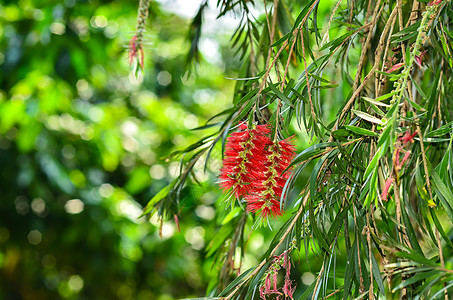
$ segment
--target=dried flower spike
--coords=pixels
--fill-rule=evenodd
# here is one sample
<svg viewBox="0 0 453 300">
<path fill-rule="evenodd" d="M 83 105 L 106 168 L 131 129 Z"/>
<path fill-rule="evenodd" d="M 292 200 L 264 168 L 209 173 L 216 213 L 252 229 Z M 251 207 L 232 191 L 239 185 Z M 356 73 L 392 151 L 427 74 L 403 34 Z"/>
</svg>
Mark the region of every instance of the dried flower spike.
<svg viewBox="0 0 453 300">
<path fill-rule="evenodd" d="M 277 298 L 284 295 L 285 299 L 289 298 L 294 299 L 293 294 L 296 288 L 293 284 L 293 282 L 290 278 L 291 268 L 291 264 L 289 256 L 291 249 L 289 249 L 284 251 L 281 255 L 275 256 L 272 263 L 269 267 L 264 274 L 264 279 L 259 288 L 260 293 L 260 297 L 264 300 L 266 300 L 266 297 L 273 294 L 278 295 Z M 284 280 L 284 284 L 282 288 L 283 295 L 277 287 L 277 277 L 278 273 L 282 268 L 286 270 Z"/>
</svg>

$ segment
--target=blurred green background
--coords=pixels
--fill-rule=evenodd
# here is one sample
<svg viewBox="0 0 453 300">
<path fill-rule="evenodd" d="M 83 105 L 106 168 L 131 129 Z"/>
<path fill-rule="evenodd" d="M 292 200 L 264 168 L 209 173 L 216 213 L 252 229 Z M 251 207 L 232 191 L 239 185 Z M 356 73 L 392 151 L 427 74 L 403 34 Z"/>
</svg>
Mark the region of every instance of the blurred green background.
<svg viewBox="0 0 453 300">
<path fill-rule="evenodd" d="M 138 218 L 143 207 L 155 193 L 172 180 L 178 169 L 178 161 L 164 160 L 170 153 L 197 140 L 199 133 L 188 130 L 202 124 L 212 113 L 226 107 L 234 84 L 224 78 L 225 74 L 233 73 L 238 64 L 225 45 L 207 39 L 203 42 L 212 50 L 198 68 L 196 76 L 185 74 L 184 63 L 190 43 L 185 40 L 190 20 L 163 9 L 160 3 L 152 2 L 145 42 L 145 75 L 136 77 L 128 63 L 127 45 L 134 34 L 138 1 L 17 0 L 0 2 L 0 231 L 0 299 L 171 299 L 204 294 L 210 265 L 201 263 L 207 231 L 214 232 L 214 203 L 219 195 L 212 175 L 200 172 L 201 185 L 188 186 L 184 192 L 186 198 L 180 234 L 172 222 L 164 222 L 162 239 L 158 235 L 159 224 L 155 218 L 150 223 Z"/>
<path fill-rule="evenodd" d="M 208 172 L 203 172 L 203 165 L 196 166 L 195 173 L 201 184 L 189 184 L 184 190 L 180 218 L 180 232 L 172 219 L 163 223 L 162 237 L 158 237 L 160 223 L 155 216 L 150 223 L 139 217 L 143 207 L 160 189 L 169 184 L 178 173 L 178 159 L 166 159 L 170 153 L 187 146 L 209 133 L 190 130 L 205 123 L 211 116 L 230 106 L 235 82 L 224 77 L 236 77 L 241 64 L 230 45 L 230 36 L 236 22 L 232 17 L 216 22 L 215 4 L 205 17 L 209 21 L 200 44 L 204 60 L 189 74 L 185 68 L 186 55 L 191 45 L 186 37 L 191 21 L 202 1 L 152 1 L 145 37 L 145 74 L 136 76 L 128 63 L 127 45 L 134 34 L 138 1 L 64 0 L 2 0 L 0 7 L 0 300 L 33 299 L 172 299 L 203 296 L 209 283 L 214 257 L 206 257 L 205 250 L 228 211 L 220 199 L 221 194 L 215 182 L 221 163 L 220 151 L 213 153 Z M 255 231 L 246 225 L 247 248 L 241 271 L 258 263 L 274 233 L 265 228 Z M 299 279 L 299 285 L 310 285 L 321 262 L 305 263 L 305 255 L 300 255 L 301 267 L 294 271 Z M 325 16 L 330 10 L 329 1 L 321 7 Z M 308 144 L 308 139 L 299 139 L 299 143 Z"/>
</svg>

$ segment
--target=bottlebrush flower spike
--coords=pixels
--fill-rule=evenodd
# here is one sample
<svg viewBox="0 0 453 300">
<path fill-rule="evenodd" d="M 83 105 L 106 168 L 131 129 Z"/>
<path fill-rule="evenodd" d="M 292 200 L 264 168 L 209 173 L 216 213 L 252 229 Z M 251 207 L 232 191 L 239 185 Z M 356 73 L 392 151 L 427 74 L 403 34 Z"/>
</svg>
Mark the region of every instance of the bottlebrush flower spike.
<svg viewBox="0 0 453 300">
<path fill-rule="evenodd" d="M 423 57 L 427 52 L 427 50 L 424 51 L 420 53 L 421 54 L 415 56 L 415 62 L 421 69 L 422 67 L 422 61 Z"/>
<path fill-rule="evenodd" d="M 387 72 L 387 73 L 391 73 L 399 69 L 404 66 L 404 63 L 399 63 L 397 64 L 396 64 L 390 68 Z"/>
<path fill-rule="evenodd" d="M 135 59 L 138 61 L 139 66 L 143 69 L 144 67 L 143 39 L 143 35 L 145 31 L 145 27 L 148 16 L 151 0 L 140 0 L 139 5 L 138 11 L 136 33 L 131 39 L 129 45 L 129 62 L 131 66 Z"/>
<path fill-rule="evenodd" d="M 384 189 L 381 195 L 381 199 L 384 201 L 387 201 L 388 195 L 389 190 L 394 180 L 392 180 L 394 179 L 389 177 L 387 180 L 386 180 Z"/>
<path fill-rule="evenodd" d="M 144 68 L 144 55 L 141 43 L 138 42 L 137 36 L 133 36 L 130 41 L 129 46 L 129 64 L 132 65 L 135 59 L 136 60 L 137 59 L 142 69 Z"/>
<path fill-rule="evenodd" d="M 248 130 L 246 125 L 242 124 L 239 128 L 240 130 L 231 134 L 227 141 L 226 146 L 225 157 L 223 161 L 223 167 L 221 170 L 219 186 L 226 190 L 232 189 L 233 192 L 238 199 L 248 195 L 253 189 L 257 189 L 255 182 L 259 179 L 264 169 L 262 162 L 266 157 L 266 148 L 271 142 L 268 136 L 270 130 L 267 125 L 258 125 L 254 128 Z"/>
<path fill-rule="evenodd" d="M 441 4 L 443 0 L 437 0 L 429 2 L 427 6 L 431 6 L 440 4 L 440 2 Z"/>
<path fill-rule="evenodd" d="M 247 210 L 255 213 L 259 212 L 264 220 L 270 215 L 274 217 L 282 214 L 280 207 L 280 201 L 284 186 L 289 176 L 289 172 L 283 172 L 287 169 L 295 155 L 295 148 L 290 139 L 286 139 L 276 143 L 271 143 L 268 148 L 265 158 L 264 169 L 259 169 L 257 180 L 254 180 L 251 185 L 253 192 L 245 197 L 247 204 Z"/>
<path fill-rule="evenodd" d="M 411 130 L 407 130 L 403 136 L 398 139 L 403 142 L 403 145 L 405 145 L 405 144 L 413 142 L 413 139 L 417 133 L 418 132 L 414 132 L 412 135 L 410 131 Z"/>
</svg>

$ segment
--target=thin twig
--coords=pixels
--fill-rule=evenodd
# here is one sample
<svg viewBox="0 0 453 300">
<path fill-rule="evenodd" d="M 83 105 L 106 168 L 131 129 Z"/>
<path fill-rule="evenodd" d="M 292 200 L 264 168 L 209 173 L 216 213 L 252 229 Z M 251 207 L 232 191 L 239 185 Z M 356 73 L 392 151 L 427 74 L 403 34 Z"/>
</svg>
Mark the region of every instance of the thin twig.
<svg viewBox="0 0 453 300">
<path fill-rule="evenodd" d="M 380 13 L 381 12 L 380 7 L 381 0 L 377 0 L 379 1 L 377 2 L 374 10 L 370 28 L 368 28 L 368 34 L 366 40 L 362 49 L 359 61 L 357 68 L 357 71 L 353 85 L 353 90 L 355 91 L 358 87 L 362 72 L 362 68 L 365 60 L 365 55 L 370 45 L 372 34 L 373 36 L 373 31 Z"/>
<path fill-rule="evenodd" d="M 397 0 L 398 15 L 398 19 L 399 29 L 401 32 L 403 29 L 403 24 L 402 7 L 402 0 Z M 404 63 L 406 58 L 405 51 L 405 46 L 403 42 L 401 42 L 400 44 L 401 46 L 403 59 Z"/>
<path fill-rule="evenodd" d="M 384 61 L 386 61 L 390 43 L 391 41 L 392 34 L 396 21 L 396 17 L 394 17 L 392 22 L 391 27 L 389 31 L 389 34 L 385 48 L 384 54 L 383 57 Z M 381 83 L 379 86 L 378 93 L 377 91 L 376 97 L 377 97 L 381 94 L 384 83 L 386 79 L 385 79 L 383 74 L 382 73 L 379 77 L 379 82 Z M 380 71 L 382 72 L 384 71 L 385 63 L 383 63 Z"/>
<path fill-rule="evenodd" d="M 384 50 L 384 40 L 388 33 L 391 27 L 392 29 L 393 27 L 393 22 L 397 19 L 395 19 L 397 11 L 397 8 L 395 7 L 390 15 L 388 20 L 383 30 L 379 40 L 378 45 L 375 52 L 374 63 L 374 69 L 379 69 L 379 64 L 381 60 L 380 60 L 382 53 Z M 376 72 L 375 79 L 375 94 L 376 98 L 380 96 L 378 94 L 380 85 L 379 82 L 379 77 L 377 73 Z M 385 61 L 385 56 L 384 58 L 384 63 Z M 390 34 L 391 36 L 391 31 Z M 387 46 L 388 48 L 388 43 Z"/>
<path fill-rule="evenodd" d="M 441 265 L 441 267 L 445 269 L 445 263 L 443 255 L 442 247 L 441 243 L 439 229 L 438 231 L 437 226 L 435 232 L 438 246 L 439 250 L 439 254 Z M 449 299 L 448 294 L 447 288 L 446 290 L 445 288 L 444 293 L 445 300 L 447 300 Z M 444 282 L 444 287 L 446 287 L 446 282 Z"/>
<path fill-rule="evenodd" d="M 320 46 L 323 46 L 327 41 L 328 43 L 329 37 L 329 32 L 331 24 L 333 20 L 333 18 L 339 6 L 342 1 L 343 0 L 338 0 L 337 4 L 336 5 L 333 10 L 327 25 L 326 27 L 326 31 L 321 42 Z"/>
<path fill-rule="evenodd" d="M 360 278 L 359 283 L 359 289 L 360 293 L 363 293 L 365 289 L 363 282 L 361 262 L 360 247 L 358 239 L 358 236 L 356 240 L 357 244 L 357 254 L 359 273 Z M 356 212 L 356 208 L 354 206 L 353 212 L 353 216 L 355 225 L 358 229 L 359 226 L 357 222 Z"/>
<path fill-rule="evenodd" d="M 319 272 L 316 284 L 315 283 L 314 291 L 316 291 L 318 287 L 322 276 L 320 275 L 323 273 L 325 265 L 325 262 L 323 262 L 322 266 Z M 316 295 L 316 292 L 314 292 L 312 298 L 312 300 L 314 300 Z"/>
<path fill-rule="evenodd" d="M 367 236 L 367 240 L 369 251 L 369 261 L 370 279 L 369 296 L 369 300 L 373 300 L 374 298 L 374 294 L 373 287 L 374 289 L 373 279 L 372 254 L 373 256 L 371 240 L 370 225 L 369 214 L 371 214 L 373 213 L 371 209 L 370 213 L 366 215 L 367 219 L 367 225 L 366 230 Z"/>
<path fill-rule="evenodd" d="M 311 90 L 308 77 L 308 72 L 305 54 L 303 34 L 301 29 L 300 33 L 301 37 L 301 43 L 303 54 L 303 60 L 304 64 L 305 74 L 306 81 L 310 107 L 313 120 L 314 123 L 316 120 L 316 115 L 314 109 L 311 93 Z"/>
</svg>

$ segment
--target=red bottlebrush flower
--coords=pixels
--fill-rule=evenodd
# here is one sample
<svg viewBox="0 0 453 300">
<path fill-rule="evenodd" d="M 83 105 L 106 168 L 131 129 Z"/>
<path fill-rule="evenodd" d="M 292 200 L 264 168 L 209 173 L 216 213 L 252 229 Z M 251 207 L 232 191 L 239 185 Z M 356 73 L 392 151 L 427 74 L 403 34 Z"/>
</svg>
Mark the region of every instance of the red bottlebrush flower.
<svg viewBox="0 0 453 300">
<path fill-rule="evenodd" d="M 403 146 L 404 145 L 410 142 L 413 142 L 413 139 L 417 133 L 415 131 L 412 135 L 410 132 L 410 130 L 407 130 L 405 134 L 401 137 L 398 139 L 403 142 Z"/>
<path fill-rule="evenodd" d="M 412 151 L 407 151 L 401 161 L 399 158 L 399 154 L 400 150 L 401 149 L 397 148 L 396 157 L 396 167 L 399 171 L 403 166 L 404 164 L 410 156 L 411 152 Z"/>
<path fill-rule="evenodd" d="M 177 226 L 178 233 L 179 232 L 181 232 L 180 228 L 179 219 L 177 215 L 175 213 L 174 215 L 174 220 Z"/>
<path fill-rule="evenodd" d="M 259 125 L 255 128 L 248 131 L 243 123 L 239 128 L 241 130 L 231 134 L 227 140 L 226 149 L 220 176 L 220 187 L 226 190 L 232 189 L 236 197 L 240 198 L 251 193 L 252 189 L 257 190 L 255 182 L 260 177 L 264 167 L 262 163 L 266 156 L 266 148 L 271 142 L 268 136 L 270 130 L 267 125 Z"/>
<path fill-rule="evenodd" d="M 247 210 L 253 212 L 259 212 L 264 220 L 270 215 L 274 216 L 281 215 L 280 202 L 284 186 L 289 176 L 289 172 L 283 172 L 287 169 L 295 155 L 295 147 L 288 138 L 279 142 L 270 144 L 264 159 L 264 167 L 258 173 L 258 178 L 252 183 L 253 193 L 245 197 L 247 204 Z"/>
<path fill-rule="evenodd" d="M 277 216 L 282 215 L 280 208 L 280 199 L 277 200 L 269 196 L 265 198 L 258 195 L 249 195 L 246 200 L 247 200 L 247 211 L 254 212 L 261 212 L 262 217 L 265 219 L 269 217 L 269 215 L 273 216 L 273 217 Z"/>
<path fill-rule="evenodd" d="M 416 55 L 415 58 L 415 62 L 421 69 L 422 67 L 422 60 L 423 56 L 427 53 L 427 50 L 424 51 L 419 54 L 421 55 Z"/>
<path fill-rule="evenodd" d="M 393 182 L 393 178 L 388 178 L 385 183 L 385 186 L 383 191 L 381 195 L 381 199 L 384 201 L 387 201 L 388 195 L 389 190 Z"/>
<path fill-rule="evenodd" d="M 431 6 L 440 4 L 443 0 L 437 0 L 429 2 L 427 6 Z"/>
<path fill-rule="evenodd" d="M 129 62 L 131 66 L 133 62 L 136 58 L 141 68 L 144 69 L 144 64 L 143 41 L 143 37 L 145 30 L 146 21 L 148 17 L 151 0 L 140 0 L 139 5 L 137 19 L 137 24 L 136 31 L 135 35 L 131 39 L 129 45 Z"/>
<path fill-rule="evenodd" d="M 132 65 L 135 59 L 137 59 L 142 69 L 144 68 L 144 55 L 142 47 L 137 38 L 137 36 L 133 36 L 130 41 L 129 46 L 129 64 Z"/>
<path fill-rule="evenodd" d="M 397 70 L 404 66 L 404 63 L 400 63 L 396 64 L 390 68 L 387 72 L 388 73 L 392 73 L 392 72 Z"/>
<path fill-rule="evenodd" d="M 405 162 L 406 162 L 409 157 L 411 153 L 411 151 L 408 151 L 404 156 L 402 160 L 401 159 L 400 163 L 401 168 Z"/>
</svg>

